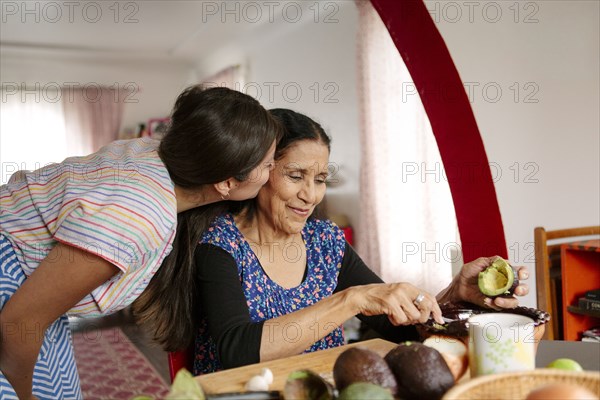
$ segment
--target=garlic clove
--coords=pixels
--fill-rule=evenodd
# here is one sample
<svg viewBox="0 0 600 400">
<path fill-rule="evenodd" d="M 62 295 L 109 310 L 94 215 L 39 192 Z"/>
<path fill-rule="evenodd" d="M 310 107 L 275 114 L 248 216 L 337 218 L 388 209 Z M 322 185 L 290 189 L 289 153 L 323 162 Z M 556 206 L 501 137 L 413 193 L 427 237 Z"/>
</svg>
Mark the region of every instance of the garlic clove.
<svg viewBox="0 0 600 400">
<path fill-rule="evenodd" d="M 257 375 L 251 378 L 245 385 L 245 389 L 249 391 L 267 391 L 269 387 L 269 383 L 267 381 L 263 376 Z"/>
<path fill-rule="evenodd" d="M 272 371 L 268 368 L 263 368 L 260 373 L 260 377 L 261 375 L 266 380 L 269 385 L 273 383 L 273 379 L 274 379 Z"/>
</svg>

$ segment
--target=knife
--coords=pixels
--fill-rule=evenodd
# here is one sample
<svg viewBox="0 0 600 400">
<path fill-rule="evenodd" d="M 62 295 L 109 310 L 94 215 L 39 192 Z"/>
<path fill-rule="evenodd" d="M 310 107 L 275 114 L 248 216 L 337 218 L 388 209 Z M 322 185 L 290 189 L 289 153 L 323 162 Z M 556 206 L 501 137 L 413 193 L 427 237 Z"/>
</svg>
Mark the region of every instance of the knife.
<svg viewBox="0 0 600 400">
<path fill-rule="evenodd" d="M 442 318 L 446 324 L 458 321 L 460 321 L 460 319 L 453 319 L 442 316 Z M 432 318 L 434 317 L 430 317 L 426 323 L 438 323 Z"/>
</svg>

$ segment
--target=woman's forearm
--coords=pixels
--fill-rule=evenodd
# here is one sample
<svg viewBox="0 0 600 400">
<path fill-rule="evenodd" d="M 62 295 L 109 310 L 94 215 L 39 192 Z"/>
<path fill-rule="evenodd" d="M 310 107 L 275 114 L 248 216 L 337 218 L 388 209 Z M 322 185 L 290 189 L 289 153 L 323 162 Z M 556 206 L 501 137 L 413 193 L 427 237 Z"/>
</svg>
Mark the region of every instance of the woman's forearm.
<svg viewBox="0 0 600 400">
<path fill-rule="evenodd" d="M 32 395 L 32 382 L 35 363 L 39 354 L 44 337 L 45 327 L 41 327 L 39 323 L 24 320 L 18 321 L 9 321 L 0 314 L 1 333 L 0 344 L 0 369 L 12 386 L 16 393 L 19 399 L 29 399 Z"/>
<path fill-rule="evenodd" d="M 260 350 L 260 362 L 267 361 L 300 353 L 344 323 L 344 322 L 358 313 L 356 302 L 352 301 L 351 289 L 347 289 L 322 300 L 311 306 L 303 309 L 265 322 L 263 327 Z"/>
<path fill-rule="evenodd" d="M 1 333 L 0 352 L 0 368 L 21 400 L 31 398 L 33 372 L 46 330 L 53 322 L 75 305 L 87 294 L 114 275 L 119 270 L 115 266 L 97 256 L 71 246 L 58 243 L 31 275 L 23 283 L 6 303 L 0 314 L 0 329 Z"/>
<path fill-rule="evenodd" d="M 407 283 L 395 283 L 391 284 L 375 284 L 354 286 L 337 293 L 305 309 L 264 322 L 261 339 L 260 356 L 260 362 L 300 353 L 312 344 L 325 336 L 353 316 L 360 314 L 367 316 L 380 315 L 387 315 L 391 323 L 397 326 L 418 323 L 423 323 L 432 316 L 438 323 L 443 323 L 440 309 L 434 297 L 421 289 Z M 417 308 L 414 301 L 421 294 L 423 298 Z"/>
</svg>

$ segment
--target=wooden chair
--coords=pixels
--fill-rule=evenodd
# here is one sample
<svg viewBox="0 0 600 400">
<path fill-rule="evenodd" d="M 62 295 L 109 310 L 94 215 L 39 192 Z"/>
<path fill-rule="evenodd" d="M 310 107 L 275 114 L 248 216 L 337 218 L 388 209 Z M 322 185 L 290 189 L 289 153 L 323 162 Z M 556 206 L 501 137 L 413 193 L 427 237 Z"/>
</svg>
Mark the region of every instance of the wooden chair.
<svg viewBox="0 0 600 400">
<path fill-rule="evenodd" d="M 542 227 L 536 227 L 534 231 L 535 255 L 537 298 L 537 308 L 551 313 L 551 319 L 547 325 L 545 330 L 544 339 L 551 340 L 557 340 L 562 338 L 562 294 L 561 279 L 560 246 L 564 243 L 575 241 L 582 237 L 600 235 L 600 226 L 590 226 L 586 227 L 547 231 Z"/>
</svg>

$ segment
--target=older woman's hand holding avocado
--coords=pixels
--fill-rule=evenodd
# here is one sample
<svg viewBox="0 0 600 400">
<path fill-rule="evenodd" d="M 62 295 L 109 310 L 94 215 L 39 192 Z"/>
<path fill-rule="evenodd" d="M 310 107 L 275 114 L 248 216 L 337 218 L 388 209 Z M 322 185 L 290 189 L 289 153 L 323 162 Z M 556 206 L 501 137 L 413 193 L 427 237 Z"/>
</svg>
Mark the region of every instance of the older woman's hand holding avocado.
<svg viewBox="0 0 600 400">
<path fill-rule="evenodd" d="M 518 299 L 511 295 L 522 296 L 526 295 L 529 291 L 528 285 L 521 281 L 528 279 L 528 271 L 526 267 L 512 267 L 510 271 L 501 271 L 510 274 L 515 274 L 509 279 L 512 287 L 512 282 L 518 282 L 515 288 L 512 288 L 511 294 L 507 296 L 499 295 L 490 295 L 493 291 L 485 293 L 481 289 L 479 283 L 481 274 L 489 268 L 495 269 L 500 265 L 501 270 L 503 265 L 508 263 L 497 256 L 492 257 L 482 257 L 466 264 L 462 268 L 459 274 L 457 274 L 450 285 L 444 290 L 438 294 L 437 298 L 440 303 L 447 302 L 466 301 L 474 304 L 481 305 L 495 309 L 514 308 L 518 306 Z"/>
</svg>

